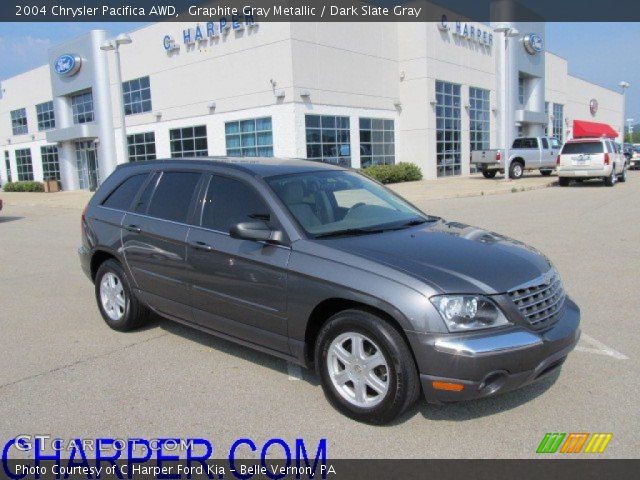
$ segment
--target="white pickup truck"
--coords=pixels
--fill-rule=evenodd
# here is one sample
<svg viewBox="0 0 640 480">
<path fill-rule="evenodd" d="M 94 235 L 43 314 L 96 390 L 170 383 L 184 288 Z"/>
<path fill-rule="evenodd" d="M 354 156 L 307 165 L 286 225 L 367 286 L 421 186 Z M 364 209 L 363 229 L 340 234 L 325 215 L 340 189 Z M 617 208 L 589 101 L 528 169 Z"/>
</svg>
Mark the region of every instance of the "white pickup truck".
<svg viewBox="0 0 640 480">
<path fill-rule="evenodd" d="M 544 175 L 550 175 L 556 165 L 556 158 L 561 147 L 560 143 L 555 137 L 520 137 L 515 139 L 509 152 L 509 178 L 518 179 L 522 176 L 525 170 L 539 170 Z M 494 178 L 498 172 L 504 173 L 505 167 L 505 149 L 489 149 L 487 150 L 476 150 L 471 152 L 471 163 L 477 165 L 481 170 L 485 178 Z"/>
</svg>

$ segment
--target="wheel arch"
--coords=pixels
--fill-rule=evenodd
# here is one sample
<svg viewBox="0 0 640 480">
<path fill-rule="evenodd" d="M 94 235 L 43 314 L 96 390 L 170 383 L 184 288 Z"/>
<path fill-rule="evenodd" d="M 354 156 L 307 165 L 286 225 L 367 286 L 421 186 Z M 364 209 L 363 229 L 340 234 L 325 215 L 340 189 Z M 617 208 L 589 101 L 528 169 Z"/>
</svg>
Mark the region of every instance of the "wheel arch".
<svg viewBox="0 0 640 480">
<path fill-rule="evenodd" d="M 351 309 L 359 309 L 380 317 L 397 330 L 404 340 L 411 351 L 413 357 L 413 352 L 401 322 L 396 318 L 398 314 L 392 314 L 379 306 L 352 299 L 337 297 L 332 297 L 322 301 L 315 306 L 309 315 L 305 331 L 304 346 L 304 360 L 309 367 L 314 364 L 315 346 L 318 335 L 323 326 L 331 317 L 340 312 Z"/>
<path fill-rule="evenodd" d="M 104 262 L 108 260 L 113 259 L 121 263 L 117 256 L 112 252 L 111 252 L 106 249 L 96 249 L 93 253 L 91 257 L 90 266 L 91 277 L 92 281 L 94 281 L 99 268 Z"/>
</svg>

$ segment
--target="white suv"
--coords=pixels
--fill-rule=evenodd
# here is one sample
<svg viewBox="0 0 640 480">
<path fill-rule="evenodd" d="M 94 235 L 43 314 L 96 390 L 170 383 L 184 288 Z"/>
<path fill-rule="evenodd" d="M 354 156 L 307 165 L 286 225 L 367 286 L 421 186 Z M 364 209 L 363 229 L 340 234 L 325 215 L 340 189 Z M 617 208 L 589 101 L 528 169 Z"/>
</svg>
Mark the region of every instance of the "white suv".
<svg viewBox="0 0 640 480">
<path fill-rule="evenodd" d="M 582 138 L 569 140 L 564 144 L 556 162 L 560 186 L 567 186 L 572 179 L 578 181 L 594 178 L 602 178 L 607 186 L 614 186 L 618 181 L 625 182 L 627 178 L 626 158 L 614 141 L 606 138 Z"/>
</svg>

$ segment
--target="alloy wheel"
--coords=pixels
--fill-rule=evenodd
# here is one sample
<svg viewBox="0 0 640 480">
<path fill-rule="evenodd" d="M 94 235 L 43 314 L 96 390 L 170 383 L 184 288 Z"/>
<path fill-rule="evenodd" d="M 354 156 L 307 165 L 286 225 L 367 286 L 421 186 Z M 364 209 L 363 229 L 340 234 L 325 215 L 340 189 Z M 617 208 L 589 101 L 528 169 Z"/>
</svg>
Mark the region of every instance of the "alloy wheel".
<svg viewBox="0 0 640 480">
<path fill-rule="evenodd" d="M 100 285 L 100 298 L 103 309 L 110 319 L 116 321 L 120 320 L 124 316 L 126 304 L 126 301 L 124 289 L 122 282 L 113 272 L 107 272 L 102 278 Z"/>
<path fill-rule="evenodd" d="M 386 359 L 382 351 L 375 342 L 365 335 L 355 332 L 347 332 L 336 337 L 329 346 L 327 358 L 327 365 L 330 379 L 340 396 L 355 406 L 362 408 L 374 407 L 383 401 L 389 389 L 389 367 Z"/>
</svg>

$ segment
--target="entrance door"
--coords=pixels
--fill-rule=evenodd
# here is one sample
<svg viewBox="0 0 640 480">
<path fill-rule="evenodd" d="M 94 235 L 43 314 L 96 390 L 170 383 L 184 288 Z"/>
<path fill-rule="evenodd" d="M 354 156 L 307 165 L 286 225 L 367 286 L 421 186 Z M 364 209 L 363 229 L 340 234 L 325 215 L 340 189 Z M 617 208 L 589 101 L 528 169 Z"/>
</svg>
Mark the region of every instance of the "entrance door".
<svg viewBox="0 0 640 480">
<path fill-rule="evenodd" d="M 88 189 L 91 191 L 96 191 L 98 184 L 98 165 L 97 152 L 94 141 L 89 140 L 87 141 L 79 141 L 75 142 L 76 152 L 77 169 L 79 178 L 79 185 L 80 189 Z"/>
</svg>

